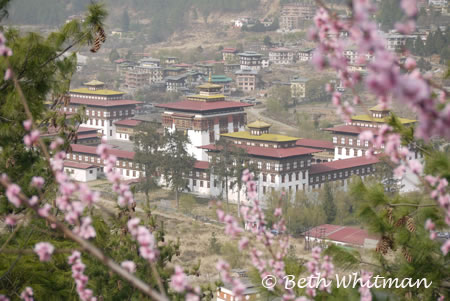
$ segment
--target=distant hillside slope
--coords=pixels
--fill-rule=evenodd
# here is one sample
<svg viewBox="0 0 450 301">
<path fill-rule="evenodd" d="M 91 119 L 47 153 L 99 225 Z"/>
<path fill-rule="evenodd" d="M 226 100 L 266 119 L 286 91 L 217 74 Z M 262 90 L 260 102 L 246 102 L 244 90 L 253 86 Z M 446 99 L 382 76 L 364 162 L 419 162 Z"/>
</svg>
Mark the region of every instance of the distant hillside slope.
<svg viewBox="0 0 450 301">
<path fill-rule="evenodd" d="M 253 10 L 259 6 L 261 0 L 102 0 L 106 5 L 110 15 L 115 17 L 110 19 L 114 26 L 120 27 L 121 20 L 120 16 L 123 10 L 127 10 L 138 15 L 140 17 L 154 19 L 154 24 L 169 26 L 160 30 L 169 30 L 174 27 L 176 28 L 185 23 L 189 13 L 192 12 L 199 18 L 204 18 L 212 13 L 223 12 L 240 12 L 248 10 Z M 13 0 L 9 10 L 10 16 L 7 22 L 14 24 L 45 25 L 58 25 L 64 22 L 68 16 L 83 12 L 91 0 Z"/>
</svg>

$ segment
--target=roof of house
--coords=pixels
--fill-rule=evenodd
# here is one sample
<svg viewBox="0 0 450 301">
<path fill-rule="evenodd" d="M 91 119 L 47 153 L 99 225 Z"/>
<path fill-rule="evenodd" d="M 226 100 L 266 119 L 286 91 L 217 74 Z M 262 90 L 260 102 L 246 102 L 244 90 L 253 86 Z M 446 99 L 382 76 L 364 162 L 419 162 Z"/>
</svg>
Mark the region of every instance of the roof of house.
<svg viewBox="0 0 450 301">
<path fill-rule="evenodd" d="M 143 103 L 141 101 L 129 100 L 100 100 L 88 99 L 73 97 L 71 97 L 70 102 L 72 104 L 86 105 L 104 107 L 113 107 L 117 106 L 134 105 Z"/>
<path fill-rule="evenodd" d="M 386 123 L 386 118 L 376 118 L 366 114 L 365 115 L 361 115 L 351 116 L 352 120 L 357 121 L 364 121 L 380 123 Z M 418 121 L 416 120 L 409 119 L 403 118 L 398 118 L 401 123 L 404 124 L 414 123 Z"/>
<path fill-rule="evenodd" d="M 89 86 L 95 86 L 104 85 L 104 82 L 103 82 L 96 80 L 92 80 L 92 81 L 85 83 L 84 84 L 84 85 Z"/>
<path fill-rule="evenodd" d="M 209 162 L 207 161 L 196 161 L 194 164 L 194 168 L 197 169 L 205 169 L 203 170 L 209 169 Z"/>
<path fill-rule="evenodd" d="M 127 119 L 125 120 L 121 120 L 114 122 L 115 125 L 126 126 L 134 127 L 139 125 L 142 121 L 131 119 Z"/>
<path fill-rule="evenodd" d="M 313 175 L 335 171 L 362 166 L 375 164 L 379 162 L 379 159 L 375 157 L 373 158 L 369 158 L 362 156 L 363 157 L 358 157 L 333 161 L 329 162 L 321 163 L 312 165 L 309 172 L 310 175 Z"/>
<path fill-rule="evenodd" d="M 123 92 L 106 89 L 103 89 L 91 90 L 88 88 L 79 88 L 77 89 L 73 89 L 68 92 L 73 93 L 83 94 L 100 95 L 104 95 L 109 96 L 122 95 L 126 94 Z"/>
<path fill-rule="evenodd" d="M 222 52 L 225 53 L 236 53 L 238 50 L 235 48 L 223 48 Z"/>
<path fill-rule="evenodd" d="M 251 57 L 255 56 L 262 57 L 262 54 L 256 53 L 258 52 L 250 51 L 246 51 L 242 53 L 237 54 L 240 56 L 246 56 Z"/>
<path fill-rule="evenodd" d="M 319 150 L 308 148 L 299 147 L 283 148 L 270 148 L 255 146 L 249 146 L 245 145 L 233 144 L 233 146 L 245 149 L 249 155 L 276 158 L 284 158 L 305 155 L 314 153 L 319 152 Z M 209 144 L 204 146 L 198 147 L 203 149 L 215 151 L 216 150 L 220 150 L 220 148 L 213 144 Z"/>
<path fill-rule="evenodd" d="M 250 69 L 240 69 L 242 70 L 238 70 L 234 73 L 237 75 L 257 75 L 258 73 L 258 71 Z"/>
<path fill-rule="evenodd" d="M 247 124 L 248 129 L 249 128 L 266 128 L 271 126 L 271 124 L 265 122 L 260 120 L 258 120 L 253 122 L 249 124 Z"/>
<path fill-rule="evenodd" d="M 390 110 L 381 104 L 379 104 L 369 109 L 369 111 L 378 111 L 382 112 L 384 111 L 388 111 Z"/>
<path fill-rule="evenodd" d="M 244 139 L 261 141 L 276 142 L 283 142 L 296 141 L 300 138 L 287 136 L 284 135 L 267 133 L 267 134 L 256 135 L 252 135 L 250 132 L 246 131 L 240 131 L 242 132 L 238 132 L 223 134 L 221 134 L 221 136 L 233 138 Z"/>
<path fill-rule="evenodd" d="M 74 168 L 79 169 L 84 169 L 95 168 L 96 166 L 92 164 L 84 163 L 75 162 L 71 161 L 64 161 L 64 167 Z"/>
<path fill-rule="evenodd" d="M 71 146 L 72 152 L 83 153 L 94 155 L 97 155 L 96 151 L 97 147 L 78 144 L 71 144 Z M 135 152 L 126 151 L 122 150 L 114 149 L 110 149 L 110 153 L 118 158 L 127 159 L 134 159 Z"/>
<path fill-rule="evenodd" d="M 334 149 L 334 146 L 332 142 L 330 141 L 325 140 L 307 139 L 299 139 L 298 141 L 297 139 L 296 145 L 299 146 L 314 148 L 325 149 Z"/>
<path fill-rule="evenodd" d="M 81 133 L 83 134 L 77 134 L 77 139 L 79 140 L 95 138 L 99 138 L 100 141 L 100 138 L 98 133 L 91 133 L 85 134 Z"/>
<path fill-rule="evenodd" d="M 362 229 L 358 227 L 348 226 L 343 226 L 327 224 L 325 224 L 315 227 L 308 231 L 308 235 L 312 237 L 329 240 L 360 246 L 364 246 L 365 240 L 368 239 L 378 240 L 380 238 L 375 235 L 369 234 L 367 230 Z"/>
<path fill-rule="evenodd" d="M 202 101 L 185 100 L 177 102 L 164 104 L 158 104 L 155 106 L 161 108 L 178 110 L 189 111 L 208 111 L 226 109 L 235 108 L 239 108 L 252 106 L 251 104 L 243 103 L 228 101 L 220 101 L 208 102 Z"/>
<path fill-rule="evenodd" d="M 365 131 L 372 131 L 375 135 L 377 134 L 379 129 L 377 128 L 362 127 L 358 126 L 344 125 L 340 125 L 342 126 L 337 126 L 330 128 L 326 128 L 325 130 L 327 131 L 338 132 L 355 134 L 359 134 Z"/>
</svg>

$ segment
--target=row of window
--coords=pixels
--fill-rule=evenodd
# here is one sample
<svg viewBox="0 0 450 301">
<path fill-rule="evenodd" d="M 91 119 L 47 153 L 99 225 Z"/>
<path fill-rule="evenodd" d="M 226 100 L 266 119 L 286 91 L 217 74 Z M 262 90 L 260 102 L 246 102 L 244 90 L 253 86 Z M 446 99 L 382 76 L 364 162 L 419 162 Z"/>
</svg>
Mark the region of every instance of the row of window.
<svg viewBox="0 0 450 301">
<path fill-rule="evenodd" d="M 310 177 L 310 181 L 309 179 L 310 184 L 316 182 L 322 182 L 326 180 L 332 180 L 339 178 L 348 177 L 354 175 L 354 174 L 359 175 L 363 175 L 368 174 L 372 171 L 376 171 L 374 167 L 363 167 L 359 169 L 357 169 L 347 170 L 343 172 L 339 172 L 339 173 L 335 172 L 332 174 L 324 175 L 320 176 Z"/>
<path fill-rule="evenodd" d="M 350 138 L 341 137 L 340 139 L 340 143 L 341 145 L 345 145 L 347 142 L 348 139 L 348 145 L 352 145 L 354 144 L 354 140 L 356 140 L 356 146 L 361 146 L 361 141 L 360 139 L 356 139 Z M 338 143 L 338 137 L 333 137 L 333 143 L 336 144 Z M 369 147 L 369 143 L 368 141 L 364 141 L 364 145 L 365 147 Z"/>
<path fill-rule="evenodd" d="M 273 170 L 277 171 L 290 170 L 292 166 L 292 169 L 297 169 L 298 167 L 303 168 L 305 167 L 305 163 L 309 166 L 311 165 L 311 161 L 309 158 L 307 161 L 303 161 L 303 160 L 278 164 L 279 163 L 276 163 L 266 162 L 265 169 L 268 170 Z M 258 160 L 257 165 L 258 169 L 262 169 L 262 166 L 263 162 L 259 161 Z M 253 161 L 249 161 L 250 165 L 253 165 L 254 163 Z"/>
<path fill-rule="evenodd" d="M 292 182 L 295 177 L 295 181 L 297 181 L 301 179 L 299 178 L 306 179 L 306 172 L 297 172 L 295 173 L 288 174 L 282 175 L 280 175 L 281 179 L 281 182 L 284 183 L 287 181 L 290 182 Z M 275 179 L 276 175 L 266 174 L 263 173 L 262 181 L 264 182 L 268 182 L 275 183 Z"/>
<path fill-rule="evenodd" d="M 104 164 L 105 162 L 98 157 L 96 156 L 89 156 L 77 154 L 72 153 L 67 156 L 68 159 L 76 160 L 77 161 L 95 163 L 100 164 Z M 121 167 L 127 167 L 131 168 L 133 167 L 133 163 L 132 161 L 118 160 L 116 162 L 116 166 Z M 136 169 L 139 169 L 139 164 L 136 163 L 135 166 Z"/>
<path fill-rule="evenodd" d="M 71 94 L 71 96 L 79 98 L 91 99 L 104 100 L 118 100 L 122 99 L 122 96 L 107 97 L 103 96 L 97 96 L 87 95 Z"/>
</svg>

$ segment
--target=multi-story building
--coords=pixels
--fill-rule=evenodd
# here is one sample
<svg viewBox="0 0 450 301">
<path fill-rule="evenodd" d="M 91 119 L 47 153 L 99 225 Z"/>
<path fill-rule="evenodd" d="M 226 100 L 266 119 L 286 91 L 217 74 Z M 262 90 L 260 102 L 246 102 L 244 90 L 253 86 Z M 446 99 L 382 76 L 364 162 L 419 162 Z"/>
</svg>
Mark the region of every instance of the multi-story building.
<svg viewBox="0 0 450 301">
<path fill-rule="evenodd" d="M 137 66 L 133 69 L 139 72 L 146 73 L 148 74 L 148 83 L 151 84 L 158 82 L 161 82 L 163 79 L 163 71 L 161 67 L 155 66 Z"/>
<path fill-rule="evenodd" d="M 159 67 L 160 65 L 160 59 L 158 59 L 150 57 L 146 57 L 139 60 L 139 66 L 146 67 Z"/>
<path fill-rule="evenodd" d="M 240 59 L 240 69 L 243 70 L 254 70 L 258 71 L 261 69 L 262 65 L 262 54 L 252 51 L 245 51 L 247 52 L 239 53 L 238 55 Z"/>
<path fill-rule="evenodd" d="M 301 28 L 303 25 L 303 21 L 307 20 L 311 20 L 314 16 L 316 9 L 314 2 L 307 1 L 304 3 L 294 3 L 283 5 L 281 9 L 280 18 L 280 29 L 284 31 L 288 31 Z"/>
<path fill-rule="evenodd" d="M 140 89 L 145 87 L 149 85 L 150 83 L 150 77 L 149 73 L 145 72 L 142 71 L 135 68 L 126 72 L 125 81 L 125 85 L 130 89 Z"/>
<path fill-rule="evenodd" d="M 162 121 L 163 127 L 171 131 L 178 130 L 182 130 L 186 132 L 190 140 L 190 144 L 188 147 L 189 152 L 195 156 L 197 160 L 207 160 L 206 151 L 198 147 L 213 143 L 220 138 L 220 134 L 240 131 L 244 129 L 246 122 L 246 115 L 244 108 L 252 105 L 225 100 L 225 96 L 221 92 L 222 86 L 210 83 L 207 83 L 202 85 L 198 86 L 199 94 L 190 96 L 185 100 L 177 102 L 165 104 L 159 104 L 155 106 L 165 109 L 162 115 Z"/>
<path fill-rule="evenodd" d="M 359 134 L 367 130 L 372 131 L 375 136 L 381 126 L 386 123 L 386 118 L 390 115 L 390 111 L 379 106 L 376 106 L 370 109 L 370 115 L 362 115 L 352 116 L 351 120 L 348 124 L 333 127 L 325 130 L 332 132 L 333 136 L 332 141 L 335 146 L 335 158 L 336 160 L 363 156 L 370 146 L 368 141 L 361 141 L 359 138 Z M 413 120 L 404 118 L 399 118 L 400 122 L 406 126 L 411 126 L 415 124 L 417 120 Z M 417 157 L 418 153 L 416 152 L 415 156 Z"/>
<path fill-rule="evenodd" d="M 291 64 L 295 62 L 295 54 L 293 50 L 286 48 L 271 48 L 269 52 L 269 61 L 274 64 Z"/>
<path fill-rule="evenodd" d="M 292 78 L 290 84 L 291 92 L 291 96 L 299 100 L 304 99 L 306 96 L 306 84 L 308 80 L 308 79 L 297 77 Z"/>
<path fill-rule="evenodd" d="M 114 139 L 115 137 L 116 130 L 114 122 L 119 120 L 128 119 L 135 115 L 136 106 L 142 102 L 131 100 L 127 100 L 123 99 L 124 92 L 116 91 L 105 89 L 105 84 L 99 81 L 94 80 L 85 84 L 86 87 L 69 90 L 70 102 L 63 109 L 66 113 L 77 112 L 84 106 L 86 110 L 87 122 L 80 125 L 83 127 L 96 128 L 102 136 L 107 139 Z"/>
<path fill-rule="evenodd" d="M 309 61 L 311 60 L 315 49 L 313 48 L 309 48 L 307 49 L 303 49 L 298 51 L 298 61 L 305 62 Z"/>
<path fill-rule="evenodd" d="M 185 88 L 186 86 L 186 80 L 188 76 L 187 74 L 180 74 L 182 75 L 172 76 L 168 76 L 165 78 L 166 84 L 166 91 L 169 92 L 178 92 L 182 90 L 182 88 Z"/>
<path fill-rule="evenodd" d="M 239 70 L 235 72 L 236 78 L 236 84 L 237 88 L 241 90 L 246 92 L 253 91 L 256 89 L 258 82 L 258 72 L 255 70 Z"/>
<path fill-rule="evenodd" d="M 238 50 L 235 48 L 224 48 L 222 51 L 222 56 L 224 61 L 227 62 L 233 62 L 237 60 L 237 58 Z"/>
<path fill-rule="evenodd" d="M 387 33 L 389 34 L 385 34 L 386 46 L 389 50 L 394 51 L 400 51 L 404 49 L 408 40 L 411 40 L 414 45 L 417 35 L 405 35 L 397 33 Z"/>
</svg>

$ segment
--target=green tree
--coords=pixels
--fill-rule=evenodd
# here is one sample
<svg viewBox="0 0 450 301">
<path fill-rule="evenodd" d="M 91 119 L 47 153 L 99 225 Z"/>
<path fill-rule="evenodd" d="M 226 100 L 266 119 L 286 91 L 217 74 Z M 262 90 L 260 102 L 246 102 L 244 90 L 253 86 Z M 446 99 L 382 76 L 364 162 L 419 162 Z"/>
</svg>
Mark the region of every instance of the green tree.
<svg viewBox="0 0 450 301">
<path fill-rule="evenodd" d="M 414 54 L 419 55 L 417 56 L 422 56 L 426 55 L 426 51 L 424 42 L 423 41 L 420 37 L 417 37 L 414 48 L 415 50 Z"/>
<path fill-rule="evenodd" d="M 329 183 L 325 183 L 323 190 L 321 190 L 320 195 L 320 199 L 323 205 L 324 211 L 327 217 L 326 222 L 329 224 L 333 223 L 336 217 L 337 212 L 337 208 L 334 200 L 332 188 L 330 184 Z"/>
<path fill-rule="evenodd" d="M 263 40 L 264 45 L 268 46 L 269 48 L 272 44 L 272 42 L 271 37 L 266 35 Z"/>
<path fill-rule="evenodd" d="M 140 167 L 145 172 L 145 176 L 141 182 L 136 187 L 137 191 L 141 191 L 145 194 L 147 203 L 148 205 L 150 200 L 149 195 L 150 191 L 156 188 L 158 185 L 159 176 L 164 156 L 164 149 L 166 138 L 158 129 L 154 124 L 148 123 L 143 123 L 137 128 L 137 132 L 134 143 L 135 155 L 134 160 L 137 165 L 138 163 Z"/>
<path fill-rule="evenodd" d="M 166 132 L 162 162 L 162 170 L 168 185 L 175 191 L 177 204 L 177 209 L 179 206 L 179 200 L 178 196 L 180 192 L 187 188 L 188 184 L 188 175 L 194 169 L 195 158 L 186 150 L 189 143 L 189 139 L 185 133 L 181 131 L 174 131 L 172 132 Z"/>
<path fill-rule="evenodd" d="M 129 30 L 130 25 L 130 21 L 128 11 L 128 9 L 125 9 L 122 14 L 121 25 L 122 29 L 124 32 L 128 32 Z"/>
<path fill-rule="evenodd" d="M 217 178 L 221 188 L 222 195 L 222 199 L 225 198 L 227 205 L 228 210 L 229 198 L 229 191 L 230 181 L 234 175 L 233 166 L 234 159 L 233 152 L 236 148 L 231 141 L 223 138 L 221 138 L 216 144 L 217 151 L 212 155 L 211 165 L 210 169 L 215 178 Z M 216 179 L 213 180 L 216 181 Z"/>
<path fill-rule="evenodd" d="M 115 63 L 113 62 L 120 58 L 120 54 L 118 53 L 117 49 L 113 48 L 115 49 L 112 49 L 109 55 L 109 59 L 111 63 Z"/>
</svg>

